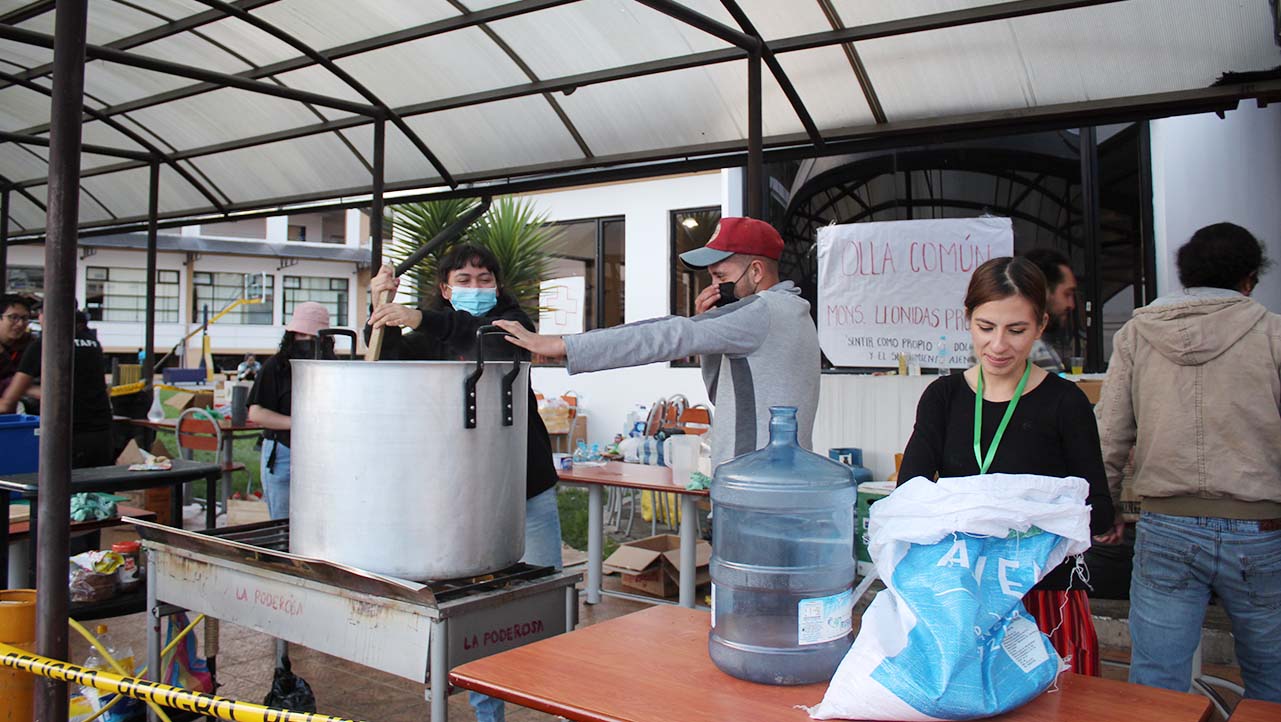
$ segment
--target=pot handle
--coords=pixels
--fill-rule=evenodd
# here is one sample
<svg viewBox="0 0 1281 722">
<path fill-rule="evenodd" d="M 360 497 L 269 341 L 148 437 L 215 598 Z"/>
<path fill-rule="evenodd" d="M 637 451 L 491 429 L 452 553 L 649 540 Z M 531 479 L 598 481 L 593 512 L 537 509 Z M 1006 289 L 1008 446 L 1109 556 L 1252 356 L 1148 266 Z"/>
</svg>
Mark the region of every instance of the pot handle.
<svg viewBox="0 0 1281 722">
<path fill-rule="evenodd" d="M 326 336 L 345 336 L 349 338 L 351 343 L 350 359 L 355 360 L 357 351 L 357 336 L 355 331 L 349 329 L 337 328 L 328 328 L 317 331 L 318 340 Z M 323 343 L 318 342 L 315 346 L 313 358 L 317 360 L 322 359 L 323 351 Z"/>
<path fill-rule="evenodd" d="M 484 355 L 483 340 L 486 335 L 507 335 L 505 331 L 494 325 L 485 325 L 476 330 L 476 369 L 464 379 L 464 429 L 476 429 L 477 417 L 476 385 L 484 372 Z M 513 387 L 520 370 L 521 361 L 518 355 L 510 371 L 502 376 L 503 410 L 503 426 L 512 426 L 514 422 L 514 406 Z"/>
</svg>

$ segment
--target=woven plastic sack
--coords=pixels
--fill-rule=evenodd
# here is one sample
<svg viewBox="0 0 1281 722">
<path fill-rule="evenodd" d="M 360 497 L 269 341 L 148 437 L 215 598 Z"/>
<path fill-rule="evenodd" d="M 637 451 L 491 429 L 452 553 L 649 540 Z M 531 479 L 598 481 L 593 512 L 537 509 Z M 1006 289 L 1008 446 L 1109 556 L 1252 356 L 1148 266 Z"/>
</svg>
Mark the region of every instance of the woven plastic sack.
<svg viewBox="0 0 1281 722">
<path fill-rule="evenodd" d="M 194 633 L 189 633 L 173 648 L 163 680 L 165 684 L 190 690 L 209 693 L 214 691 L 212 676 L 208 669 L 206 660 L 197 654 L 197 646 Z M 185 611 L 169 616 L 165 640 L 166 647 L 175 636 L 190 624 Z"/>
<path fill-rule="evenodd" d="M 1089 545 L 1089 507 L 1084 503 L 1089 485 L 1082 479 L 995 474 L 938 480 L 912 479 L 870 509 L 870 552 L 878 574 L 886 585 L 863 615 L 858 637 L 836 672 L 822 702 L 808 711 L 815 719 L 904 720 L 957 720 L 991 716 L 1020 707 L 1049 688 L 1065 665 L 1023 606 L 1021 597 L 1068 556 L 1082 553 Z"/>
</svg>

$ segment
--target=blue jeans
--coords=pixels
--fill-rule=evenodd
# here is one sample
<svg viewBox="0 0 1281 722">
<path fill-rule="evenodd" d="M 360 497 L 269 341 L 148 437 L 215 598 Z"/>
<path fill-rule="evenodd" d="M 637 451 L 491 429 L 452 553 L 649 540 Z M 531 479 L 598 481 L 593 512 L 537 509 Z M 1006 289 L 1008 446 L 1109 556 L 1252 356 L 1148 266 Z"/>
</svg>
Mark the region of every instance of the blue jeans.
<svg viewBox="0 0 1281 722">
<path fill-rule="evenodd" d="M 264 440 L 261 452 L 260 470 L 264 493 L 271 519 L 281 519 L 288 518 L 290 505 L 290 448 L 273 440 Z M 268 465 L 273 449 L 275 453 L 274 465 L 270 471 Z"/>
<path fill-rule="evenodd" d="M 554 487 L 526 501 L 525 542 L 525 553 L 521 561 L 528 564 L 540 566 L 553 566 L 558 570 L 562 568 L 561 547 L 561 530 L 557 500 L 557 491 Z M 478 722 L 503 722 L 505 718 L 505 707 L 502 700 L 474 692 L 469 692 L 469 702 L 474 710 Z"/>
<path fill-rule="evenodd" d="M 1246 697 L 1281 703 L 1281 566 L 1281 531 L 1260 531 L 1258 521 L 1197 517 L 1183 517 L 1143 512 L 1137 527 L 1129 622 L 1133 646 L 1129 682 L 1186 692 L 1190 686 L 1192 657 L 1200 639 L 1205 612 L 1212 590 L 1230 619 Z"/>
</svg>

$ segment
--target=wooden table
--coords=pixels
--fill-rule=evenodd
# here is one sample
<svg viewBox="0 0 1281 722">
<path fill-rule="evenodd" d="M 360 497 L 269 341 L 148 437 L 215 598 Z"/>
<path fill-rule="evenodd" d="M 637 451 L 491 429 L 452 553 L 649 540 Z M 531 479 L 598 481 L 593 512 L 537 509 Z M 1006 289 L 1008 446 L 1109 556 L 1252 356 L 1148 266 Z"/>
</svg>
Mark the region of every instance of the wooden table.
<svg viewBox="0 0 1281 722">
<path fill-rule="evenodd" d="M 132 472 L 124 465 L 72 469 L 69 493 L 102 492 L 106 493 L 169 486 L 175 488 L 171 498 L 171 518 L 175 527 L 182 524 L 182 505 L 180 487 L 184 483 L 205 480 L 208 494 L 213 492 L 221 473 L 219 464 L 211 464 L 175 459 L 170 470 Z M 34 501 L 38 498 L 39 488 L 38 473 L 12 474 L 0 479 L 0 519 L 9 519 L 10 490 Z M 0 581 L 8 582 L 8 558 L 9 524 L 0 524 L 0 564 Z M 206 507 L 206 528 L 215 527 L 216 509 L 212 504 Z M 37 525 L 37 505 L 33 502 L 29 521 L 31 536 L 35 537 Z M 30 555 L 28 575 L 29 585 L 34 586 L 34 565 L 36 554 Z"/>
<path fill-rule="evenodd" d="M 697 500 L 710 494 L 705 490 L 688 490 L 672 483 L 671 468 L 611 461 L 602 466 L 576 466 L 571 470 L 563 470 L 558 473 L 561 481 L 586 485 L 589 493 L 588 572 L 586 587 L 586 603 L 591 604 L 599 603 L 601 596 L 603 538 L 602 487 L 612 486 L 680 495 L 681 502 L 679 532 L 680 542 L 679 605 L 690 608 L 695 607 L 697 526 Z M 652 602 L 662 601 L 634 595 L 622 595 L 635 599 Z"/>
<path fill-rule="evenodd" d="M 1244 699 L 1237 705 L 1230 718 L 1230 722 L 1281 722 L 1281 704 L 1249 699 Z"/>
<path fill-rule="evenodd" d="M 219 499 L 225 511 L 228 507 L 227 502 L 231 492 L 232 480 L 231 465 L 234 461 L 234 441 L 237 436 L 245 436 L 264 432 L 263 426 L 247 421 L 242 424 L 233 424 L 229 418 L 221 418 L 218 423 L 222 433 L 221 460 L 223 467 L 221 488 L 219 492 Z M 113 420 L 156 431 L 166 431 L 172 434 L 176 431 L 177 418 L 169 418 L 159 421 L 154 421 L 144 418 L 139 419 L 115 416 Z M 207 495 L 208 499 L 212 499 L 212 495 Z"/>
<path fill-rule="evenodd" d="M 809 716 L 796 705 L 814 705 L 822 700 L 826 684 L 780 687 L 745 682 L 719 672 L 707 654 L 708 613 L 662 605 L 458 666 L 450 675 L 452 684 L 578 722 L 808 722 Z M 1006 722 L 1204 722 L 1210 715 L 1210 702 L 1204 697 L 1066 673 L 1060 677 L 1058 692 L 1044 694 L 1018 710 L 988 719 Z"/>
</svg>

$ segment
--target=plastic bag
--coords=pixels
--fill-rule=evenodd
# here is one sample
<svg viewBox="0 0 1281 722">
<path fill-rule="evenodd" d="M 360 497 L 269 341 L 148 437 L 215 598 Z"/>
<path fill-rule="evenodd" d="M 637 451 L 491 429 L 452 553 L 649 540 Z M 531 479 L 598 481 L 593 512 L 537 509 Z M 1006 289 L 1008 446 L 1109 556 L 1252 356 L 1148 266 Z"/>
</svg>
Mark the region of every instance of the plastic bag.
<svg viewBox="0 0 1281 722">
<path fill-rule="evenodd" d="M 201 692 L 212 693 L 214 689 L 212 676 L 208 670 L 206 660 L 198 656 L 194 632 L 189 632 L 173 649 L 162 681 L 168 685 Z M 190 622 L 185 611 L 169 616 L 165 640 L 166 647 L 176 635 L 188 626 Z"/>
<path fill-rule="evenodd" d="M 301 712 L 316 712 L 316 702 L 314 694 L 310 686 L 306 681 L 292 673 L 289 658 L 285 657 L 275 671 L 271 690 L 265 698 L 263 704 L 270 707 Z"/>
<path fill-rule="evenodd" d="M 920 478 L 909 481 L 870 509 L 870 554 L 885 586 L 863 615 L 858 637 L 836 672 L 821 704 L 808 710 L 815 719 L 915 720 L 964 719 L 992 716 L 1021 706 L 1046 690 L 1066 666 L 1023 607 L 1022 596 L 1068 556 L 1082 553 L 1089 545 L 1089 509 L 1084 502 L 1089 488 L 1083 479 L 995 474 L 931 481 Z"/>
</svg>

